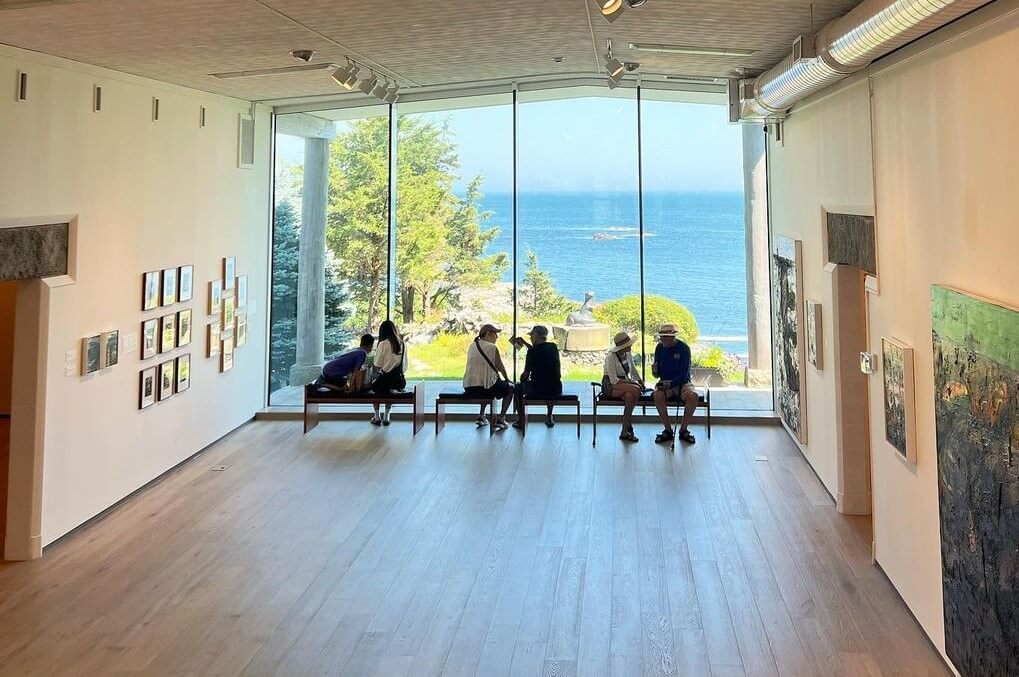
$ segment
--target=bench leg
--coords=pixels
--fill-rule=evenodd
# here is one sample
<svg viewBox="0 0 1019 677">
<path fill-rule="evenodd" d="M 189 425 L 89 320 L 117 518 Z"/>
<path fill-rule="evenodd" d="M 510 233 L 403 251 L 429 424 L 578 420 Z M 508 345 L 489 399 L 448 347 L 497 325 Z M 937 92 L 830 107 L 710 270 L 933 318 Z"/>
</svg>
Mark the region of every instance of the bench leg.
<svg viewBox="0 0 1019 677">
<path fill-rule="evenodd" d="M 597 395 L 598 394 L 594 393 L 593 407 L 592 426 L 593 433 L 592 436 L 592 446 L 596 448 L 597 440 L 597 430 L 598 414 Z"/>
<path fill-rule="evenodd" d="M 435 425 L 436 436 L 445 427 L 445 404 L 438 400 L 436 400 Z"/>
<path fill-rule="evenodd" d="M 706 410 L 707 432 L 707 436 L 710 441 L 711 438 L 711 423 L 712 425 L 711 416 L 711 408 L 710 399 L 706 404 Z"/>
<path fill-rule="evenodd" d="M 319 405 L 316 403 L 309 404 L 306 399 L 304 409 L 304 434 L 306 434 L 317 426 L 319 422 Z"/>
<path fill-rule="evenodd" d="M 423 429 L 425 421 L 424 416 L 424 389 L 421 384 L 414 385 L 414 399 L 412 415 L 413 435 L 415 435 Z"/>
<path fill-rule="evenodd" d="M 577 436 L 578 440 L 581 439 L 581 409 L 578 396 L 578 399 L 576 409 L 576 418 Z"/>
<path fill-rule="evenodd" d="M 490 435 L 490 437 L 495 435 L 495 422 L 498 418 L 496 406 L 497 399 L 496 401 L 494 398 L 489 402 L 490 416 L 490 423 L 488 427 Z"/>
<path fill-rule="evenodd" d="M 518 420 L 520 424 L 521 435 L 526 436 L 527 426 L 528 422 L 527 417 L 527 403 L 521 401 L 519 409 L 517 413 Z"/>
</svg>

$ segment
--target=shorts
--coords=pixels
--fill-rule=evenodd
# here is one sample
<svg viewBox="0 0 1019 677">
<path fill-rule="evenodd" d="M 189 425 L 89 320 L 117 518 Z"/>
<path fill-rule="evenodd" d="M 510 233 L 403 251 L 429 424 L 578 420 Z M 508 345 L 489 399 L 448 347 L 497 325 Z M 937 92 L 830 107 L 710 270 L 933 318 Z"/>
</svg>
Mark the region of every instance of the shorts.
<svg viewBox="0 0 1019 677">
<path fill-rule="evenodd" d="M 513 391 L 513 384 L 505 381 L 497 381 L 492 387 L 486 388 L 478 386 L 465 387 L 465 394 L 471 397 L 484 398 L 502 399 L 510 395 Z"/>
<path fill-rule="evenodd" d="M 674 399 L 685 400 L 686 393 L 691 392 L 699 398 L 700 396 L 692 383 L 688 382 L 679 386 L 673 386 L 667 389 L 666 392 L 669 399 Z"/>
<path fill-rule="evenodd" d="M 561 396 L 563 392 L 561 386 L 558 388 L 536 388 L 533 382 L 528 381 L 526 382 L 518 383 L 515 388 L 516 392 L 522 396 L 537 399 L 555 399 Z"/>
</svg>

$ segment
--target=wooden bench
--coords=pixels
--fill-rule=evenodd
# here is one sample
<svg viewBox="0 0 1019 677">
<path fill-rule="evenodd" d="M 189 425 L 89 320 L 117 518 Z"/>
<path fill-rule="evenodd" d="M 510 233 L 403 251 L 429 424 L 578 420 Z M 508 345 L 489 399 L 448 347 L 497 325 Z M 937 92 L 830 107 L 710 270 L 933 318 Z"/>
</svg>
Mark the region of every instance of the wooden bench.
<svg viewBox="0 0 1019 677">
<path fill-rule="evenodd" d="M 496 415 L 496 400 L 491 398 L 472 396 L 462 392 L 445 392 L 439 394 L 436 400 L 435 411 L 435 431 L 437 435 L 444 428 L 446 421 L 446 406 L 451 404 L 460 405 L 472 405 L 476 406 L 485 405 L 489 405 L 492 418 Z M 490 435 L 494 433 L 494 426 L 490 421 L 489 429 Z"/>
<path fill-rule="evenodd" d="M 623 401 L 619 398 L 608 396 L 604 393 L 600 382 L 591 382 L 593 399 L 593 433 L 592 446 L 596 445 L 597 441 L 598 407 L 623 407 Z M 711 404 L 710 387 L 694 385 L 699 395 L 697 408 L 706 408 L 706 418 L 707 438 L 711 439 Z M 637 404 L 642 408 L 642 412 L 646 417 L 648 405 L 654 406 L 653 391 L 645 391 L 639 399 Z M 680 421 L 685 404 L 677 397 L 671 397 L 668 404 L 676 406 L 676 418 Z M 673 439 L 672 448 L 676 445 Z"/>
<path fill-rule="evenodd" d="M 565 393 L 555 398 L 545 398 L 538 396 L 524 396 L 521 411 L 516 411 L 522 434 L 526 434 L 527 424 L 527 407 L 532 406 L 540 406 L 549 407 L 564 406 L 575 407 L 576 411 L 576 420 L 577 436 L 579 440 L 581 436 L 581 410 L 580 397 L 575 394 L 569 394 Z"/>
<path fill-rule="evenodd" d="M 412 405 L 413 434 L 417 434 L 424 427 L 424 384 L 416 383 L 411 391 L 402 391 L 381 395 L 368 391 L 353 393 L 345 393 L 322 388 L 317 388 L 312 384 L 306 385 L 304 396 L 304 429 L 305 435 L 319 424 L 320 405 L 349 405 L 353 404 L 404 405 Z"/>
</svg>

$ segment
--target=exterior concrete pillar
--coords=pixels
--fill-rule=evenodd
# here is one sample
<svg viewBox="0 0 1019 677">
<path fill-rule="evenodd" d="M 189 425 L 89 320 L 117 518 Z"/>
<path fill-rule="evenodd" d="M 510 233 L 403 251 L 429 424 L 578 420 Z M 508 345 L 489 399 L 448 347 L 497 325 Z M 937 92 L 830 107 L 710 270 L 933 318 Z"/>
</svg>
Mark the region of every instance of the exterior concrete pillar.
<svg viewBox="0 0 1019 677">
<path fill-rule="evenodd" d="M 329 141 L 323 138 L 305 138 L 302 214 L 299 242 L 299 266 L 298 279 L 296 361 L 290 372 L 290 385 L 305 385 L 319 376 L 324 358 L 324 328 L 325 316 L 324 299 L 325 277 L 326 217 L 328 199 Z"/>
<path fill-rule="evenodd" d="M 748 386 L 771 385 L 772 354 L 770 279 L 770 256 L 766 140 L 763 125 L 742 124 L 744 176 L 748 321 Z"/>
</svg>

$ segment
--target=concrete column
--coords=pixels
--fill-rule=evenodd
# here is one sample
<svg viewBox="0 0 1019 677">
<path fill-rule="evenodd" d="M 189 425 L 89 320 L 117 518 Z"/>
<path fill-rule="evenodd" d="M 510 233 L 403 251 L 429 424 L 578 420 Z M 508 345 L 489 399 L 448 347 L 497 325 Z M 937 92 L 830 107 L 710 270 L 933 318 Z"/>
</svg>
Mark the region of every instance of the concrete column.
<svg viewBox="0 0 1019 677">
<path fill-rule="evenodd" d="M 748 386 L 771 384 L 772 354 L 770 281 L 770 251 L 768 213 L 766 138 L 762 125 L 752 124 L 743 124 L 743 162 L 745 201 L 747 287 L 748 347 L 749 359 Z"/>
<path fill-rule="evenodd" d="M 299 259 L 296 362 L 290 370 L 290 385 L 304 385 L 319 376 L 324 358 L 324 296 L 325 274 L 326 218 L 328 195 L 329 155 L 329 140 L 321 138 L 305 138 L 305 145 L 301 231 L 299 241 Z"/>
</svg>

